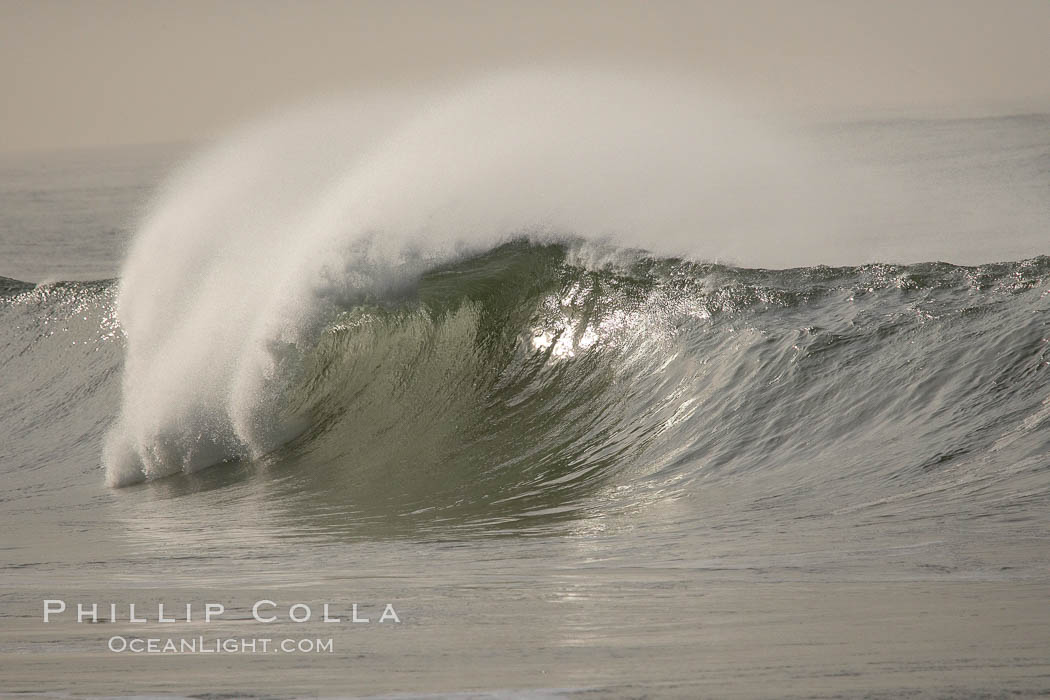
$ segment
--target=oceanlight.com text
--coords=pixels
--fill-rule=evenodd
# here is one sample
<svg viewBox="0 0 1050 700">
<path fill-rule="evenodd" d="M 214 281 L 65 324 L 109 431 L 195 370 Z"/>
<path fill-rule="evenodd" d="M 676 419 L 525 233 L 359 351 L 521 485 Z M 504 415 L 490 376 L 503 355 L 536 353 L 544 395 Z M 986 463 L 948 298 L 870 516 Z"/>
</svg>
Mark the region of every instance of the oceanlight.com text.
<svg viewBox="0 0 1050 700">
<path fill-rule="evenodd" d="M 154 638 L 126 637 L 117 635 L 109 638 L 107 645 L 109 651 L 115 653 L 148 654 L 255 654 L 278 653 L 290 654 L 299 653 L 334 653 L 333 638 L 221 638 L 207 639 L 202 636 Z"/>
</svg>

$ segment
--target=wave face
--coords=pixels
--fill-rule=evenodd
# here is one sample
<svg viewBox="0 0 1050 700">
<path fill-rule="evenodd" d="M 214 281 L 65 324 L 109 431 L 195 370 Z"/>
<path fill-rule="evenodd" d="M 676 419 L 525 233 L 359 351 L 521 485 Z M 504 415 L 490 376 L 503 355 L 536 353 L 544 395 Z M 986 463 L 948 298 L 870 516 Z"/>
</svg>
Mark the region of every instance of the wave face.
<svg viewBox="0 0 1050 700">
<path fill-rule="evenodd" d="M 600 261 L 588 243 L 538 244 L 524 239 L 427 270 L 405 296 L 347 303 L 326 318 L 312 345 L 300 349 L 276 411 L 296 433 L 252 465 L 273 470 L 268 488 L 297 515 L 352 513 L 354 522 L 459 518 L 488 526 L 635 507 L 646 499 L 745 483 L 751 501 L 767 490 L 782 499 L 803 499 L 806 513 L 894 504 L 928 516 L 964 504 L 973 517 L 1015 502 L 1023 519 L 1026 499 L 1045 498 L 1050 394 L 1050 257 L 971 268 L 942 264 L 753 270 L 610 249 Z M 8 333 L 4 352 L 36 390 L 12 408 L 28 424 L 61 406 L 96 406 L 68 427 L 71 445 L 103 430 L 118 388 L 122 339 L 113 319 L 115 283 L 70 283 L 34 288 L 11 282 L 2 287 Z M 165 453 L 158 448 L 137 478 L 162 476 L 187 467 L 193 451 Z M 198 440 L 206 451 L 220 444 L 223 433 L 200 430 L 167 435 L 172 450 Z M 235 469 L 215 471 L 219 479 L 237 478 Z M 310 499 L 310 509 L 292 507 L 296 499 Z"/>
<path fill-rule="evenodd" d="M 983 499 L 1027 489 L 1030 496 L 1044 490 L 1050 416 L 1050 258 L 969 269 L 942 264 L 753 270 L 620 251 L 597 269 L 586 245 L 541 245 L 520 241 L 424 274 L 412 300 L 398 305 L 349 307 L 328 322 L 289 397 L 291 410 L 309 427 L 272 456 L 273 463 L 294 466 L 296 497 L 323 501 L 334 512 L 351 505 L 357 518 L 458 518 L 491 526 L 583 513 L 599 516 L 709 486 L 744 482 L 750 499 L 769 490 L 784 499 L 803 494 L 821 503 L 810 513 L 908 498 L 931 513 L 982 490 L 966 507 L 980 513 Z"/>
</svg>

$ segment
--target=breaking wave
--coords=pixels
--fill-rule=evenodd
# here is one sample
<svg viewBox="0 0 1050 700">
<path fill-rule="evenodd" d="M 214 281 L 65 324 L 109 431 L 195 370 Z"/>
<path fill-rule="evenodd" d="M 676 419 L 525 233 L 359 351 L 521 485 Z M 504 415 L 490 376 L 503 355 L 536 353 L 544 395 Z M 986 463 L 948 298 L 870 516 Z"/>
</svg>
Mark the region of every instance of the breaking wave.
<svg viewBox="0 0 1050 700">
<path fill-rule="evenodd" d="M 121 275 L 117 312 L 127 338 L 121 415 L 106 444 L 104 458 L 110 483 L 120 485 L 234 459 L 260 457 L 288 441 L 307 426 L 289 406 L 325 324 L 342 309 L 363 303 L 392 303 L 410 292 L 422 273 L 524 235 L 537 244 L 579 239 L 615 246 L 713 258 L 781 244 L 797 255 L 820 248 L 815 213 L 832 209 L 808 205 L 828 196 L 805 171 L 806 159 L 786 140 L 712 99 L 667 80 L 526 72 L 487 80 L 450 94 L 317 105 L 246 129 L 184 167 L 155 202 L 137 234 Z"/>
<path fill-rule="evenodd" d="M 138 233 L 119 281 L 41 285 L 1 280 L 3 357 L 15 385 L 3 425 L 61 425 L 55 445 L 101 444 L 107 481 L 117 487 L 183 473 L 221 481 L 261 469 L 274 472 L 263 482 L 312 499 L 311 513 L 353 513 L 352 522 L 428 519 L 499 523 L 635 505 L 652 493 L 670 497 L 700 483 L 745 483 L 753 498 L 818 498 L 831 509 L 897 503 L 966 498 L 975 513 L 983 499 L 1045 497 L 1048 409 L 1050 258 L 963 268 L 943 263 L 828 267 L 814 263 L 850 255 L 836 235 L 843 195 L 807 165 L 807 156 L 768 129 L 668 83 L 519 73 L 421 103 L 402 99 L 317 106 L 250 127 L 184 166 L 157 198 Z M 726 259 L 809 266 L 774 270 L 697 260 Z"/>
<path fill-rule="evenodd" d="M 815 498 L 833 510 L 895 501 L 921 510 L 965 498 L 969 512 L 1044 493 L 1050 417 L 1050 257 L 971 268 L 934 263 L 907 266 L 813 267 L 775 271 L 698 263 L 617 249 L 597 264 L 587 243 L 539 244 L 522 239 L 424 271 L 410 293 L 347 303 L 326 318 L 310 347 L 300 347 L 272 413 L 293 433 L 264 454 L 253 457 L 223 423 L 172 424 L 131 471 L 109 472 L 115 484 L 195 470 L 194 455 L 270 470 L 269 478 L 311 500 L 311 513 L 353 513 L 352 521 L 465 518 L 468 522 L 503 523 L 633 505 L 647 493 L 674 493 L 704 485 L 746 483 L 748 492 Z M 62 414 L 61 406 L 78 406 L 84 436 L 99 435 L 108 423 L 128 349 L 114 319 L 116 282 L 66 283 L 36 288 L 10 281 L 4 286 L 5 329 L 19 329 L 4 347 L 36 390 L 11 408 L 30 421 L 32 412 Z M 235 478 L 225 468 L 214 471 L 218 479 Z M 80 353 L 76 362 L 53 353 Z"/>
</svg>

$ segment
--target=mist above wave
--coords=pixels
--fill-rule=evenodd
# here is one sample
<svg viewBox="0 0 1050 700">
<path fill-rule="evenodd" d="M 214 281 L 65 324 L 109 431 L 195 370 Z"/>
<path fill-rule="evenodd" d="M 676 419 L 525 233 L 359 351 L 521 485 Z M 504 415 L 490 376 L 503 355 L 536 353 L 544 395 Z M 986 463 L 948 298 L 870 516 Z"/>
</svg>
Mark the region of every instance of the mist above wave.
<svg viewBox="0 0 1050 700">
<path fill-rule="evenodd" d="M 321 325 L 337 308 L 404 293 L 426 269 L 524 234 L 535 240 L 581 239 L 669 254 L 778 264 L 821 260 L 841 223 L 843 198 L 801 145 L 693 86 L 662 77 L 627 77 L 585 73 L 521 72 L 485 80 L 445 93 L 382 96 L 317 104 L 247 127 L 183 166 L 162 190 L 138 230 L 121 275 L 118 315 L 127 337 L 121 412 L 103 450 L 108 482 L 117 485 L 267 452 L 303 427 L 285 410 L 284 397 Z"/>
</svg>

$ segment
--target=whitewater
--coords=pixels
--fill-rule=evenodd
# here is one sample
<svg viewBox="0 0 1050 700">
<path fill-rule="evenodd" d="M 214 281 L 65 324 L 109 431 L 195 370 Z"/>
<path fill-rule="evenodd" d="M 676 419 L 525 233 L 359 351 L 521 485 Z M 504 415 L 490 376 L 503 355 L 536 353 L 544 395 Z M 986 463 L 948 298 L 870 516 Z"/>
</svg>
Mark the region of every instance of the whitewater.
<svg viewBox="0 0 1050 700">
<path fill-rule="evenodd" d="M 339 666 L 357 669 L 353 680 L 326 672 L 325 661 L 275 657 L 265 664 L 191 658 L 193 692 L 241 692 L 251 696 L 483 693 L 480 697 L 852 695 L 980 696 L 1046 692 L 1050 513 L 1050 137 L 1050 116 L 893 120 L 798 125 L 669 77 L 524 70 L 446 89 L 325 99 L 263 117 L 203 146 L 3 158 L 0 170 L 0 378 L 0 462 L 5 598 L 11 611 L 0 653 L 29 654 L 3 674 L 4 691 L 50 690 L 48 665 L 57 653 L 96 697 L 172 692 L 171 660 L 96 655 L 94 629 L 34 626 L 42 598 L 163 602 L 224 601 L 231 613 L 223 633 L 250 634 L 251 601 L 395 603 L 404 626 L 335 629 Z"/>
</svg>

